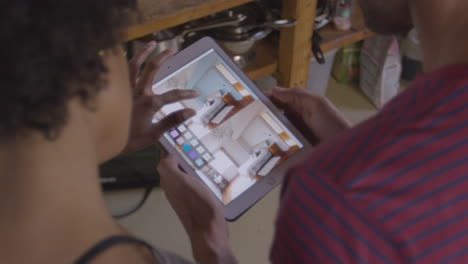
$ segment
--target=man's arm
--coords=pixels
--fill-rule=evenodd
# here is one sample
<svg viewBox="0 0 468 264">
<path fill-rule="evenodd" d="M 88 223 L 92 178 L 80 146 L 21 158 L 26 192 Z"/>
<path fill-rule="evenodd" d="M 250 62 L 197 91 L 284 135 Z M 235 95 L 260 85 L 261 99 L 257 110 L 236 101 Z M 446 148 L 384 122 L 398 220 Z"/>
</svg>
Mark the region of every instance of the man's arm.
<svg viewBox="0 0 468 264">
<path fill-rule="evenodd" d="M 401 254 L 397 252 L 392 240 L 376 221 L 364 213 L 353 203 L 347 199 L 347 195 L 342 187 L 329 180 L 330 176 L 327 172 L 312 169 L 306 165 L 315 158 L 319 158 L 323 153 L 318 152 L 304 165 L 298 167 L 290 172 L 288 186 L 283 194 L 276 224 L 276 229 L 270 257 L 272 263 L 345 263 L 349 264 L 366 263 L 402 263 Z"/>
</svg>

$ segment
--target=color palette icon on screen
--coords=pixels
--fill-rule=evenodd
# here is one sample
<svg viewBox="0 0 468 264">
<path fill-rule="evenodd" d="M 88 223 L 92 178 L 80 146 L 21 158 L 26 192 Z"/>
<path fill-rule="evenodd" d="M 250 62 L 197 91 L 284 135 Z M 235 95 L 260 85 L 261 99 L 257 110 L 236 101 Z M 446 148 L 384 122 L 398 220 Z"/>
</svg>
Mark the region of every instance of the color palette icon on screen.
<svg viewBox="0 0 468 264">
<path fill-rule="evenodd" d="M 190 130 L 187 126 L 182 125 L 170 131 L 169 134 L 174 141 L 181 153 L 190 160 L 195 168 L 201 169 L 214 159 L 213 155 L 211 154 L 203 144 Z"/>
</svg>

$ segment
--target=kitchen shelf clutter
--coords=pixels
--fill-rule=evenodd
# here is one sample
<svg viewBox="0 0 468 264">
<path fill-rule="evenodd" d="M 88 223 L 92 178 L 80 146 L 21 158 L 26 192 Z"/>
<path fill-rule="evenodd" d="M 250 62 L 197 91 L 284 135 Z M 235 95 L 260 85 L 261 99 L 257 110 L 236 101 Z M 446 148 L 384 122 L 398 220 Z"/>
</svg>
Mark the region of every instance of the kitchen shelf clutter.
<svg viewBox="0 0 468 264">
<path fill-rule="evenodd" d="M 128 29 L 127 39 L 132 40 L 156 32 L 176 26 L 219 12 L 226 10 L 251 2 L 256 0 L 155 0 L 138 0 L 138 8 L 141 14 L 133 18 L 133 25 Z"/>
<path fill-rule="evenodd" d="M 250 78 L 254 80 L 273 74 L 279 79 L 280 84 L 287 87 L 300 86 L 305 87 L 307 82 L 311 55 L 311 39 L 313 32 L 313 23 L 318 0 L 283 0 L 283 19 L 296 19 L 298 23 L 294 28 L 282 29 L 279 41 L 263 40 L 256 46 L 255 50 L 257 55 L 254 61 L 244 69 Z M 132 25 L 127 32 L 127 40 L 134 40 L 147 35 L 170 28 L 219 12 L 240 6 L 255 1 L 253 0 L 138 0 L 140 14 L 134 17 Z M 322 48 L 324 52 L 336 49 L 366 39 L 374 34 L 364 26 L 362 12 L 355 12 L 353 27 L 350 31 L 342 32 L 336 30 L 330 25 L 319 31 L 323 39 Z"/>
<path fill-rule="evenodd" d="M 374 35 L 374 33 L 366 27 L 362 11 L 359 7 L 356 7 L 354 15 L 352 21 L 352 26 L 351 30 L 347 31 L 339 31 L 335 29 L 333 25 L 328 25 L 324 28 L 319 31 L 319 33 L 323 39 L 322 50 L 325 53 L 329 52 L 333 50 L 342 48 L 344 47 L 366 39 Z"/>
</svg>

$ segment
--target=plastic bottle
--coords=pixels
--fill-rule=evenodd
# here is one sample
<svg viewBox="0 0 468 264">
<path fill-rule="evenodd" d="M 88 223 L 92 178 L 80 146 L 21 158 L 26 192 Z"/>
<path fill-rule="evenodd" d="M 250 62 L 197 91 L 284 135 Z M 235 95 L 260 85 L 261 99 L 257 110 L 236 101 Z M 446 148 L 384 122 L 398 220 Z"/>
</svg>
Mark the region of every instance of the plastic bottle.
<svg viewBox="0 0 468 264">
<path fill-rule="evenodd" d="M 352 22 L 351 20 L 353 13 L 354 0 L 338 0 L 337 3 L 335 16 L 333 20 L 335 26 L 338 30 L 345 31 L 350 30 L 352 26 Z"/>
</svg>

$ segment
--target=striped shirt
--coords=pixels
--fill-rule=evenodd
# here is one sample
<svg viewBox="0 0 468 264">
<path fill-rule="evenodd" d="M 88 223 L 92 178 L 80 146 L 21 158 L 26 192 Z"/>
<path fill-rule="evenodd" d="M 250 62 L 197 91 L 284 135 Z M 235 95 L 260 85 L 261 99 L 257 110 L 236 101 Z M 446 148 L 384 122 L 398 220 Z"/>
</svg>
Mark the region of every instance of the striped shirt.
<svg viewBox="0 0 468 264">
<path fill-rule="evenodd" d="M 389 103 L 378 115 L 364 123 L 319 146 L 304 163 L 289 172 L 285 180 L 271 255 L 272 263 L 468 263 L 468 64 L 448 67 L 434 73 L 420 76 L 410 88 Z"/>
</svg>

